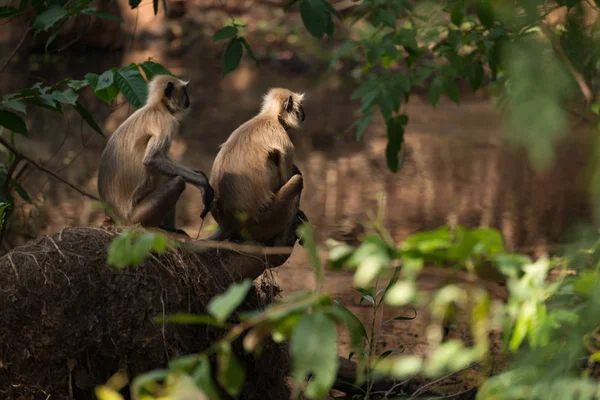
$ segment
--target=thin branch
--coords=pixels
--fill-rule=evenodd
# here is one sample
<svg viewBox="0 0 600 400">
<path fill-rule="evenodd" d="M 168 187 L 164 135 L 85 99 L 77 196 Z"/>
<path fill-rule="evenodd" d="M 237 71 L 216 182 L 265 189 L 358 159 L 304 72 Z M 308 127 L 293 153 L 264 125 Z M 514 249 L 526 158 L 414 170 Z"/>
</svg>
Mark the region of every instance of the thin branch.
<svg viewBox="0 0 600 400">
<path fill-rule="evenodd" d="M 20 157 L 26 160 L 37 168 L 45 172 L 73 189 L 82 195 L 91 199 L 98 201 L 99 199 L 95 196 L 77 187 L 58 175 L 54 172 L 44 167 L 19 151 L 9 143 L 8 143 L 4 137 L 0 137 L 0 143 L 8 149 L 16 155 L 14 156 Z"/>
<path fill-rule="evenodd" d="M 591 104 L 593 100 L 593 94 L 591 89 L 585 79 L 582 73 L 575 68 L 562 47 L 557 41 L 554 35 L 550 30 L 545 24 L 539 24 L 542 31 L 551 44 L 558 56 L 563 61 L 576 82 L 585 100 L 587 107 Z"/>
<path fill-rule="evenodd" d="M 4 73 L 3 72 L 24 43 L 26 38 L 33 28 L 34 27 L 29 27 L 25 32 L 17 45 L 13 50 L 11 54 L 8 57 L 0 69 L 0 74 Z"/>
</svg>

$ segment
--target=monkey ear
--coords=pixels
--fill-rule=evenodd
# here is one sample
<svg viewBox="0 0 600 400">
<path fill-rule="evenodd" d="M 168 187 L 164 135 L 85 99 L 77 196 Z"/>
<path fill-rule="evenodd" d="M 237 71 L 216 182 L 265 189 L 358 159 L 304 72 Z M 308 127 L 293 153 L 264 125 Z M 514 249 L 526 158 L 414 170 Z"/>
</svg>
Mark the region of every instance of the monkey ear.
<svg viewBox="0 0 600 400">
<path fill-rule="evenodd" d="M 288 99 L 285 101 L 284 106 L 285 111 L 290 112 L 293 108 L 293 99 L 291 95 L 290 95 Z"/>
<path fill-rule="evenodd" d="M 167 98 L 171 98 L 173 94 L 173 92 L 174 86 L 172 82 L 168 82 L 168 83 L 165 89 L 164 93 Z"/>
</svg>

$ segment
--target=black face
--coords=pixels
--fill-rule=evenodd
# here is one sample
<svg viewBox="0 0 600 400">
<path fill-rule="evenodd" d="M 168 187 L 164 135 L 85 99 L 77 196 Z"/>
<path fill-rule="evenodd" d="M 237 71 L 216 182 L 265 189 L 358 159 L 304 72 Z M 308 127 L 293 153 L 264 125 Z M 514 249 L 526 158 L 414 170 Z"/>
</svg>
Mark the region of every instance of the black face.
<svg viewBox="0 0 600 400">
<path fill-rule="evenodd" d="M 306 115 L 303 107 L 300 103 L 299 108 L 299 115 L 302 122 L 304 122 Z"/>
</svg>

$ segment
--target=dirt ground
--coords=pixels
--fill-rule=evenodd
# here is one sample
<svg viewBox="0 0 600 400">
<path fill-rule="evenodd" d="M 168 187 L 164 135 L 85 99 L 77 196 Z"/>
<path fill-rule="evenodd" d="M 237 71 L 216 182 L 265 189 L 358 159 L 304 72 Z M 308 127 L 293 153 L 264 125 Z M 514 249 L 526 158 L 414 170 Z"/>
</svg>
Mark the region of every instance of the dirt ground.
<svg viewBox="0 0 600 400">
<path fill-rule="evenodd" d="M 172 156 L 185 164 L 209 172 L 218 147 L 233 129 L 257 112 L 261 97 L 269 87 L 280 86 L 306 92 L 307 121 L 301 131 L 292 134 L 297 150 L 297 163 L 306 178 L 302 207 L 314 225 L 320 244 L 328 237 L 355 244 L 368 212 L 376 211 L 378 194 L 385 194 L 386 227 L 398 241 L 412 233 L 449 223 L 476 226 L 491 226 L 502 230 L 508 248 L 539 255 L 561 240 L 575 222 L 590 221 L 589 198 L 582 185 L 587 145 L 587 133 L 575 125 L 558 148 L 556 167 L 544 173 L 534 173 L 522 152 L 504 144 L 501 117 L 484 94 L 465 94 L 459 107 L 444 97 L 434 110 L 428 103 L 426 96 L 414 95 L 406 109 L 409 116 L 403 171 L 393 175 L 385 165 L 386 130 L 382 120 L 376 116 L 359 143 L 352 132 L 342 134 L 356 115 L 357 104 L 348 101 L 355 84 L 344 71 L 328 70 L 323 62 L 307 50 L 319 46 L 304 33 L 294 33 L 295 41 L 269 38 L 268 28 L 282 21 L 299 20 L 297 15 L 287 17 L 264 6 L 242 7 L 256 53 L 266 58 L 260 70 L 247 59 L 236 72 L 223 77 L 221 59 L 224 43 L 211 44 L 212 33 L 225 19 L 223 12 L 206 10 L 207 2 L 194 1 L 183 20 L 163 22 L 150 19 L 151 7 L 143 7 L 138 19 L 135 43 L 128 43 L 126 50 L 114 52 L 70 50 L 55 61 L 29 57 L 28 70 L 16 66 L 9 72 L 15 80 L 31 86 L 39 76 L 53 82 L 65 77 L 82 78 L 86 72 L 100 73 L 113 66 L 153 58 L 190 81 L 193 112 L 183 124 L 182 134 L 174 143 Z M 72 182 L 94 193 L 99 156 L 106 142 L 71 113 L 64 118 L 33 110 L 28 115 L 29 138 L 19 138 L 18 146 Z M 10 236 L 11 245 L 69 226 L 99 225 L 103 214 L 95 204 L 67 187 L 31 168 L 23 173 L 23 184 L 38 207 L 23 205 L 18 211 L 21 220 L 30 221 L 30 215 L 38 216 L 36 226 L 18 229 L 26 236 Z M 427 315 L 421 310 L 414 321 L 399 321 L 386 325 L 377 343 L 380 349 L 403 349 L 405 353 L 425 354 L 427 349 L 424 331 Z M 314 286 L 313 271 L 302 248 L 297 247 L 289 262 L 274 273 L 285 294 Z M 327 271 L 324 286 L 353 311 L 364 312 L 357 292 L 352 289 L 352 273 Z M 198 231 L 202 207 L 200 192 L 190 187 L 184 193 L 178 207 L 178 224 L 192 235 Z M 131 111 L 126 105 L 115 110 L 87 95 L 83 100 L 109 135 Z M 425 287 L 435 287 L 454 278 L 434 272 L 426 274 L 420 282 Z M 456 381 L 458 392 L 470 378 L 463 377 Z M 341 336 L 340 351 L 347 352 L 347 338 Z M 135 20 L 135 13 L 125 13 L 126 21 Z M 399 310 L 385 310 L 387 316 Z"/>
</svg>

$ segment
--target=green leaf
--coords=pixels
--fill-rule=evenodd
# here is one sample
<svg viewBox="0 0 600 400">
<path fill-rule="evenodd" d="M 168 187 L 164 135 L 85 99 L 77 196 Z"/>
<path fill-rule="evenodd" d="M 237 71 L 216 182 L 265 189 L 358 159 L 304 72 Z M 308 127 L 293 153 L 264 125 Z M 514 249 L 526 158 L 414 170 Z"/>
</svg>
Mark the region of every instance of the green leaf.
<svg viewBox="0 0 600 400">
<path fill-rule="evenodd" d="M 156 75 L 167 75 L 174 76 L 172 73 L 160 64 L 152 61 L 147 61 L 139 65 L 145 74 L 148 81 L 152 80 Z"/>
<path fill-rule="evenodd" d="M 0 8 L 0 18 L 8 18 L 16 15 L 20 13 L 19 9 L 13 7 L 3 6 L 1 7 Z"/>
<path fill-rule="evenodd" d="M 228 342 L 223 343 L 217 356 L 218 368 L 217 380 L 222 387 L 232 396 L 236 396 L 240 393 L 245 381 L 245 371 L 235 357 L 232 351 L 231 346 Z"/>
<path fill-rule="evenodd" d="M 380 83 L 378 79 L 371 79 L 361 84 L 358 88 L 357 87 L 351 95 L 351 101 L 359 97 L 364 97 L 368 94 L 373 92 L 378 94 L 380 87 Z"/>
<path fill-rule="evenodd" d="M 331 62 L 330 63 L 330 67 L 334 65 L 340 58 L 345 56 L 356 46 L 356 42 L 349 40 L 340 46 L 332 58 Z"/>
<path fill-rule="evenodd" d="M 97 83 L 93 86 L 95 91 L 99 91 L 107 88 L 112 85 L 113 85 L 114 81 L 114 77 L 115 75 L 113 71 L 112 70 L 108 70 L 98 77 Z"/>
<path fill-rule="evenodd" d="M 251 59 L 255 61 L 257 67 L 260 67 L 260 64 L 258 59 L 255 55 L 251 47 L 244 37 L 241 37 L 240 39 L 248 55 Z"/>
<path fill-rule="evenodd" d="M 26 114 L 26 105 L 24 102 L 16 100 L 17 101 L 11 101 L 4 103 L 0 103 L 3 108 L 7 109 L 19 112 Z"/>
<path fill-rule="evenodd" d="M 398 154 L 403 146 L 404 128 L 406 116 L 399 116 L 392 119 L 388 122 L 388 141 L 386 149 L 386 157 L 388 168 L 393 172 L 397 172 L 399 167 L 399 161 Z"/>
<path fill-rule="evenodd" d="M 94 119 L 92 115 L 81 103 L 77 101 L 75 105 L 75 109 L 77 110 L 80 115 L 86 122 L 90 127 L 100 134 L 103 135 L 102 129 L 100 127 Z"/>
<path fill-rule="evenodd" d="M 11 206 L 11 204 L 10 203 L 0 202 L 0 227 L 1 229 L 4 225 L 6 216 L 8 211 L 7 211 Z"/>
<path fill-rule="evenodd" d="M 208 399 L 215 400 L 220 400 L 220 396 L 213 382 L 211 372 L 211 368 L 209 360 L 207 356 L 204 355 L 199 357 L 198 361 L 199 363 L 191 375 L 197 386 L 204 392 Z"/>
<path fill-rule="evenodd" d="M 322 0 L 300 0 L 300 10 L 303 23 L 311 35 L 321 40 L 327 29 L 329 15 L 327 9 Z"/>
<path fill-rule="evenodd" d="M 73 89 L 69 88 L 64 91 L 53 91 L 52 94 L 53 99 L 60 103 L 67 104 L 69 104 L 75 106 L 77 100 L 79 96 Z"/>
<path fill-rule="evenodd" d="M 480 21 L 485 28 L 489 29 L 493 27 L 494 23 L 494 11 L 492 3 L 492 0 L 476 0 L 477 15 Z"/>
<path fill-rule="evenodd" d="M 337 306 L 341 312 L 340 314 L 344 321 L 348 329 L 350 335 L 351 343 L 351 350 L 358 351 L 362 349 L 363 339 L 367 339 L 368 337 L 366 330 L 362 322 L 348 309 L 344 305 L 337 301 L 333 301 Z"/>
<path fill-rule="evenodd" d="M 68 82 L 68 86 L 77 91 L 89 85 L 89 83 L 88 81 L 84 79 L 85 80 L 71 80 Z"/>
<path fill-rule="evenodd" d="M 138 393 L 149 384 L 154 383 L 165 380 L 169 376 L 169 371 L 161 369 L 159 370 L 155 370 L 139 375 L 135 377 L 132 383 L 132 393 Z"/>
<path fill-rule="evenodd" d="M 64 26 L 66 22 L 66 20 L 58 24 L 53 30 L 49 36 L 46 42 L 45 46 L 45 50 L 47 51 L 49 47 L 53 42 L 61 31 L 62 31 Z"/>
<path fill-rule="evenodd" d="M 444 88 L 444 83 L 442 78 L 438 76 L 432 80 L 432 81 L 430 85 L 429 92 L 429 100 L 432 106 L 435 108 L 438 102 L 442 92 Z"/>
<path fill-rule="evenodd" d="M 56 102 L 51 95 L 41 95 L 39 96 L 31 97 L 26 99 L 26 102 L 32 104 L 57 112 L 62 113 L 62 109 L 61 104 Z"/>
<path fill-rule="evenodd" d="M 290 342 L 290 353 L 292 357 L 292 376 L 299 382 L 303 381 L 311 374 L 311 379 L 306 388 L 306 395 L 310 398 L 321 398 L 326 395 L 334 383 L 338 367 L 337 338 L 336 325 L 327 315 L 320 311 L 316 311 L 311 314 L 304 315 L 298 322 L 292 334 Z"/>
<path fill-rule="evenodd" d="M 99 11 L 95 9 L 88 9 L 82 11 L 82 14 L 99 18 L 108 20 L 112 20 L 116 21 L 123 22 L 122 18 L 105 11 Z"/>
<path fill-rule="evenodd" d="M 213 41 L 215 42 L 235 37 L 236 36 L 238 32 L 238 28 L 230 25 L 220 29 L 216 31 L 213 37 Z"/>
<path fill-rule="evenodd" d="M 15 190 L 24 201 L 31 203 L 31 200 L 29 195 L 25 189 L 17 182 L 13 180 L 12 183 L 15 189 Z"/>
<path fill-rule="evenodd" d="M 389 11 L 382 9 L 378 9 L 374 16 L 374 21 L 376 26 L 381 25 L 390 27 L 395 29 L 396 25 L 396 15 L 392 13 Z"/>
<path fill-rule="evenodd" d="M 139 108 L 143 107 L 146 102 L 148 94 L 147 82 L 145 81 L 137 68 L 126 67 L 126 68 L 120 70 L 115 73 L 115 81 L 118 88 L 120 89 L 124 96 L 134 107 Z"/>
<path fill-rule="evenodd" d="M 94 94 L 99 98 L 109 104 L 117 97 L 119 93 L 119 89 L 114 82 L 114 72 L 111 70 L 105 72 L 100 76 L 96 74 L 90 73 L 86 74 L 85 77 L 90 84 L 94 91 Z"/>
<path fill-rule="evenodd" d="M 304 223 L 298 228 L 298 236 L 302 238 L 304 242 L 304 248 L 308 253 L 315 272 L 316 279 L 318 283 L 322 282 L 323 276 L 323 268 L 320 259 L 318 255 L 316 244 L 314 238 L 314 233 L 311 227 L 308 224 Z"/>
<path fill-rule="evenodd" d="M 463 20 L 464 16 L 463 12 L 460 6 L 456 5 L 451 12 L 451 21 L 454 25 L 459 26 L 461 25 Z"/>
<path fill-rule="evenodd" d="M 129 0 L 129 4 L 131 8 L 132 9 L 136 9 L 134 8 L 138 7 L 142 0 Z"/>
<path fill-rule="evenodd" d="M 360 140 L 366 128 L 369 124 L 371 119 L 372 119 L 374 113 L 374 109 L 373 108 L 371 109 L 366 111 L 360 121 L 358 122 L 356 134 L 356 140 Z"/>
<path fill-rule="evenodd" d="M 0 110 L 0 125 L 18 134 L 27 135 L 27 128 L 24 120 L 19 116 L 9 111 L 5 110 Z"/>
<path fill-rule="evenodd" d="M 156 316 L 153 318 L 153 322 L 159 324 L 165 323 L 182 324 L 195 324 L 208 325 L 218 327 L 223 327 L 224 325 L 212 317 L 207 315 L 203 315 L 188 313 L 177 313 L 164 316 Z"/>
<path fill-rule="evenodd" d="M 395 108 L 395 102 L 392 95 L 389 91 L 387 86 L 382 86 L 378 98 L 381 112 L 385 120 L 387 121 L 391 118 Z"/>
<path fill-rule="evenodd" d="M 68 11 L 62 7 L 58 5 L 52 5 L 44 11 L 36 16 L 33 25 L 35 35 L 42 31 L 46 31 L 53 26 L 63 18 L 68 15 Z"/>
<path fill-rule="evenodd" d="M 483 81 L 484 73 L 483 65 L 478 62 L 477 63 L 471 64 L 467 67 L 467 75 L 470 86 L 473 91 L 477 91 L 481 86 Z"/>
<path fill-rule="evenodd" d="M 234 38 L 229 42 L 224 54 L 223 58 L 224 62 L 224 73 L 225 75 L 235 70 L 239 66 L 243 54 L 243 50 L 241 40 L 238 38 Z"/>
<path fill-rule="evenodd" d="M 460 98 L 460 94 L 458 86 L 456 81 L 449 78 L 445 79 L 443 84 L 445 93 L 446 93 L 451 100 L 457 104 L 459 104 Z"/>
<path fill-rule="evenodd" d="M 224 322 L 238 306 L 242 303 L 252 286 L 252 280 L 246 279 L 240 283 L 234 283 L 223 293 L 212 298 L 207 307 L 207 311 L 219 322 Z"/>
</svg>

